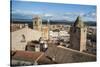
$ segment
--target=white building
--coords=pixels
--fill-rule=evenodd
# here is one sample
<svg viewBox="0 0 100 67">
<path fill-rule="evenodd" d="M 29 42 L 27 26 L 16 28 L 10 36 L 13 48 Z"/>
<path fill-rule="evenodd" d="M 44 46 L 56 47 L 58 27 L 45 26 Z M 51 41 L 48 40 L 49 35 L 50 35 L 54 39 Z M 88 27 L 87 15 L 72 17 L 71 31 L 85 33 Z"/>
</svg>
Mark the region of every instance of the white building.
<svg viewBox="0 0 100 67">
<path fill-rule="evenodd" d="M 69 38 L 70 34 L 68 32 L 64 31 L 60 31 L 59 34 L 59 36 L 62 36 L 60 37 L 64 36 L 68 36 Z"/>
<path fill-rule="evenodd" d="M 62 31 L 56 32 L 51 31 L 49 32 L 50 40 L 59 40 L 59 38 L 62 39 L 66 40 L 64 41 L 69 40 L 70 36 L 70 34 L 69 33 L 65 31 Z"/>
<path fill-rule="evenodd" d="M 11 44 L 11 50 L 25 50 L 25 48 L 27 44 L 28 41 L 35 40 L 39 40 L 40 36 L 41 38 L 42 33 L 39 31 L 31 29 L 27 27 L 25 28 L 23 28 L 19 30 L 12 32 L 11 33 L 11 41 L 12 39 Z"/>
</svg>

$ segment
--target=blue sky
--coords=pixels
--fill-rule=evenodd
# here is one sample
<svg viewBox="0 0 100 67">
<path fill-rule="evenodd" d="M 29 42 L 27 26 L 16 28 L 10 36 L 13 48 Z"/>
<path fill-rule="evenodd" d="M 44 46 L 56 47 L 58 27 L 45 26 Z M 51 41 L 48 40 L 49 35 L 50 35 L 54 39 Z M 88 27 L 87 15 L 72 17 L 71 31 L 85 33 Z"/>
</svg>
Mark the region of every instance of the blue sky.
<svg viewBox="0 0 100 67">
<path fill-rule="evenodd" d="M 81 16 L 84 21 L 96 21 L 96 6 L 90 5 L 82 5 L 68 4 L 64 4 L 50 3 L 36 2 L 21 1 L 19 1 L 13 0 L 12 3 L 12 10 L 11 8 L 12 18 L 15 19 L 32 19 L 32 17 L 36 16 L 34 15 L 39 15 L 44 19 L 48 19 L 48 18 L 52 20 L 62 20 L 75 21 L 75 20 L 77 16 Z"/>
</svg>

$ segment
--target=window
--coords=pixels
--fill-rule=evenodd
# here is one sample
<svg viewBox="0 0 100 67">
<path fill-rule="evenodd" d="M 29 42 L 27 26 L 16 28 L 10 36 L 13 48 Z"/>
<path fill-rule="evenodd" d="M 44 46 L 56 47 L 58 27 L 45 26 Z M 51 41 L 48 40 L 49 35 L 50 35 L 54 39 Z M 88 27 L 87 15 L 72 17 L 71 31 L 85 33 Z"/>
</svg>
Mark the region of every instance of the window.
<svg viewBox="0 0 100 67">
<path fill-rule="evenodd" d="M 22 36 L 21 42 L 26 42 L 25 37 L 25 35 L 23 33 Z"/>
<path fill-rule="evenodd" d="M 35 26 L 37 24 L 35 20 Z"/>
<path fill-rule="evenodd" d="M 34 22 L 35 27 L 36 26 L 38 25 L 36 19 Z"/>
</svg>

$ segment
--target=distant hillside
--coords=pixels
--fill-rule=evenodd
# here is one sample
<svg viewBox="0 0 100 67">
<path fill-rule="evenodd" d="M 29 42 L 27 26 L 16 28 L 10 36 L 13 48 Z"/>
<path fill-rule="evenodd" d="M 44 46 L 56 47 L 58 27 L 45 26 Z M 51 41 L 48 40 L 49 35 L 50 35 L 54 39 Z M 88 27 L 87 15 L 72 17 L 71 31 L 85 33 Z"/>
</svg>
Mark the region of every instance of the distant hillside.
<svg viewBox="0 0 100 67">
<path fill-rule="evenodd" d="M 65 24 L 70 25 L 74 23 L 74 21 L 50 21 L 49 23 L 52 24 Z M 32 24 L 32 20 L 17 20 L 13 21 L 10 22 L 14 23 L 25 23 Z M 88 26 L 96 26 L 96 22 L 90 21 L 86 21 L 88 22 L 83 22 Z M 48 22 L 46 20 L 45 21 L 44 19 L 43 24 L 47 24 Z"/>
<path fill-rule="evenodd" d="M 84 22 L 86 25 L 91 26 L 97 26 L 97 23 L 92 21 L 87 21 L 89 22 Z"/>
</svg>

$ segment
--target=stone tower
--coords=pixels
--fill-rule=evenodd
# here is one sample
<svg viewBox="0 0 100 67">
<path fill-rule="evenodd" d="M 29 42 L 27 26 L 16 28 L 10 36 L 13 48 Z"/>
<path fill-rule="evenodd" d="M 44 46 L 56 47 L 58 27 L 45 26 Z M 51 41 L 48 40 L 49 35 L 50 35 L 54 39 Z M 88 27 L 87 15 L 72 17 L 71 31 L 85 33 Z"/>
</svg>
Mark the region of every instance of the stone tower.
<svg viewBox="0 0 100 67">
<path fill-rule="evenodd" d="M 49 33 L 49 30 L 47 26 L 43 27 L 42 28 L 42 37 L 46 40 L 48 40 L 49 36 L 48 37 Z"/>
<path fill-rule="evenodd" d="M 35 16 L 37 17 L 33 18 L 33 29 L 40 31 L 41 31 L 42 25 L 42 20 L 39 16 Z"/>
<path fill-rule="evenodd" d="M 71 44 L 70 48 L 77 50 L 82 51 L 86 50 L 86 45 L 87 33 L 87 29 L 85 25 L 81 19 L 82 18 L 78 16 L 75 22 L 70 29 L 70 46 Z"/>
</svg>

